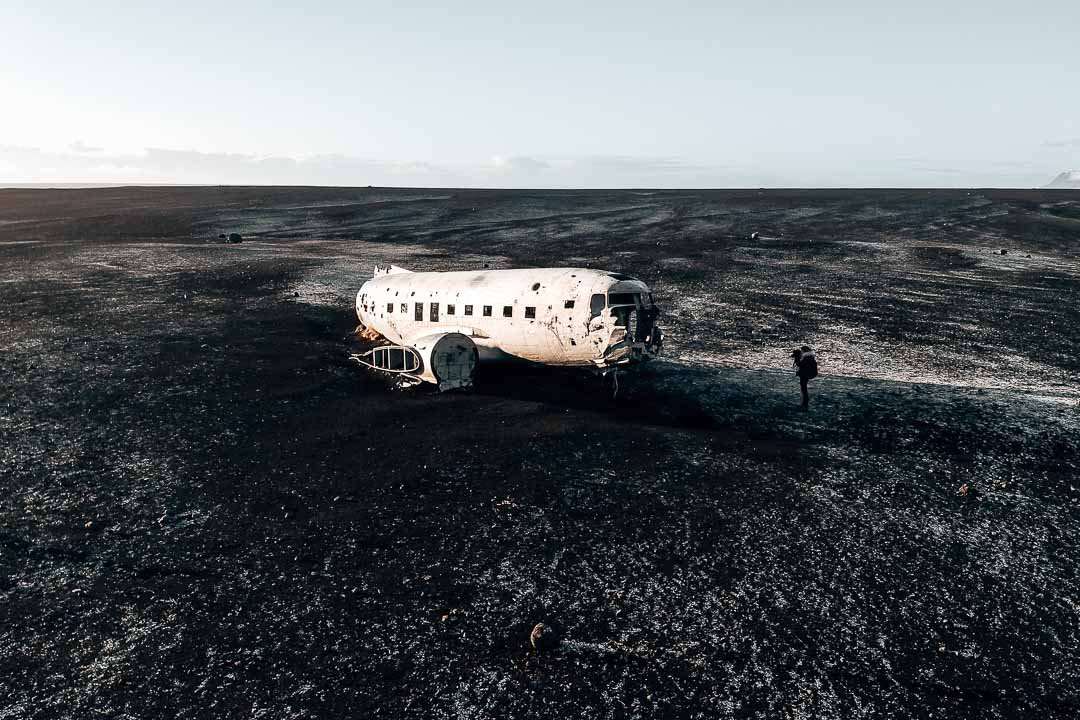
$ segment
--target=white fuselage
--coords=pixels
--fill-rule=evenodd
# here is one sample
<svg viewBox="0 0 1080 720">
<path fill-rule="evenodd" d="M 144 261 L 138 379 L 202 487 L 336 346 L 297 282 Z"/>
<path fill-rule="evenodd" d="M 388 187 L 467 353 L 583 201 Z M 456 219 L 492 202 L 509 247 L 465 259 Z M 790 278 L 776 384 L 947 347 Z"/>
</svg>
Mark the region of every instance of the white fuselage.
<svg viewBox="0 0 1080 720">
<path fill-rule="evenodd" d="M 659 329 L 652 326 L 655 313 L 648 287 L 639 280 L 614 273 L 578 268 L 555 268 L 445 272 L 413 272 L 393 268 L 379 271 L 359 289 L 355 303 L 359 321 L 394 343 L 407 346 L 417 339 L 437 333 L 460 333 L 473 339 L 481 360 L 518 359 L 553 365 L 610 367 L 646 357 L 659 345 Z"/>
</svg>

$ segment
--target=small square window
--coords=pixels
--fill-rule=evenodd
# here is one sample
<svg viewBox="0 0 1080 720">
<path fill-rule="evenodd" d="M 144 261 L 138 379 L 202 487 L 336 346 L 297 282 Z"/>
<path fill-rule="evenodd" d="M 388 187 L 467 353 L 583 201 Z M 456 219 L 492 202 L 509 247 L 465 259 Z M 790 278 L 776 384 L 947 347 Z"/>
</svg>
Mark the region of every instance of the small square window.
<svg viewBox="0 0 1080 720">
<path fill-rule="evenodd" d="M 503 317 L 512 317 L 513 313 L 513 306 L 503 306 Z"/>
<path fill-rule="evenodd" d="M 464 315 L 469 316 L 473 315 L 473 306 L 471 305 L 465 305 L 464 310 Z"/>
<path fill-rule="evenodd" d="M 449 315 L 453 315 L 457 314 L 455 312 L 456 308 L 454 304 L 448 304 L 446 310 L 446 314 Z"/>
<path fill-rule="evenodd" d="M 387 313 L 393 313 L 394 311 L 394 304 L 392 303 L 388 303 L 387 306 Z"/>
<path fill-rule="evenodd" d="M 483 306 L 483 316 L 488 317 L 492 316 L 492 306 Z"/>
<path fill-rule="evenodd" d="M 527 306 L 525 309 L 525 318 L 530 319 L 534 319 L 536 315 L 535 307 L 531 307 Z"/>
<path fill-rule="evenodd" d="M 424 303 L 415 303 L 414 312 L 414 321 L 423 321 L 424 315 Z"/>
<path fill-rule="evenodd" d="M 572 300 L 566 300 L 564 304 L 564 308 L 567 309 L 573 309 L 575 305 L 575 301 L 571 299 Z"/>
<path fill-rule="evenodd" d="M 404 314 L 405 313 L 407 313 L 407 303 L 401 303 L 400 308 L 400 312 Z"/>
</svg>

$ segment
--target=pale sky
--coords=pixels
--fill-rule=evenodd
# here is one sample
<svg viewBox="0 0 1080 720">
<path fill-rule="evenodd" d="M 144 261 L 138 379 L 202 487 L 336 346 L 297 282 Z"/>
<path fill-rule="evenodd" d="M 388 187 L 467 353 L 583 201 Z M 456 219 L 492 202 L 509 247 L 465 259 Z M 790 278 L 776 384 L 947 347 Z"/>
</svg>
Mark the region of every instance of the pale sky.
<svg viewBox="0 0 1080 720">
<path fill-rule="evenodd" d="M 959 0 L 744 2 L 358 2 L 340 3 L 150 2 L 136 3 L 3 0 L 0 4 L 0 182 L 146 182 L 521 187 L 1039 186 L 1065 170 L 1080 169 L 1080 0 Z"/>
</svg>

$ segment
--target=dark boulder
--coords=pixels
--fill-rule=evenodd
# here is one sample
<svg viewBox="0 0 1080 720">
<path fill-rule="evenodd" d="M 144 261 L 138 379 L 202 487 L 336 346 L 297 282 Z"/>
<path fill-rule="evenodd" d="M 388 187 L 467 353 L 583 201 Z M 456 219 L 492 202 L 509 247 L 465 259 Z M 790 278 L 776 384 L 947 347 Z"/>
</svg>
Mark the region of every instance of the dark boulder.
<svg viewBox="0 0 1080 720">
<path fill-rule="evenodd" d="M 230 233 L 228 236 L 228 242 L 234 244 L 243 242 L 242 236 L 238 233 Z"/>
</svg>

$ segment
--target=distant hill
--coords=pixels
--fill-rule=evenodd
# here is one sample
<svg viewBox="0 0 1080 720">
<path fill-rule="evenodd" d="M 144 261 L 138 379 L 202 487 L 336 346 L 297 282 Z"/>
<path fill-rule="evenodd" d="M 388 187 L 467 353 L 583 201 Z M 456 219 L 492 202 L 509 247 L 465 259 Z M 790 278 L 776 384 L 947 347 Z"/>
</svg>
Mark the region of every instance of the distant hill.
<svg viewBox="0 0 1080 720">
<path fill-rule="evenodd" d="M 1074 170 L 1060 173 L 1053 181 L 1044 187 L 1048 189 L 1080 189 L 1080 171 Z"/>
</svg>

